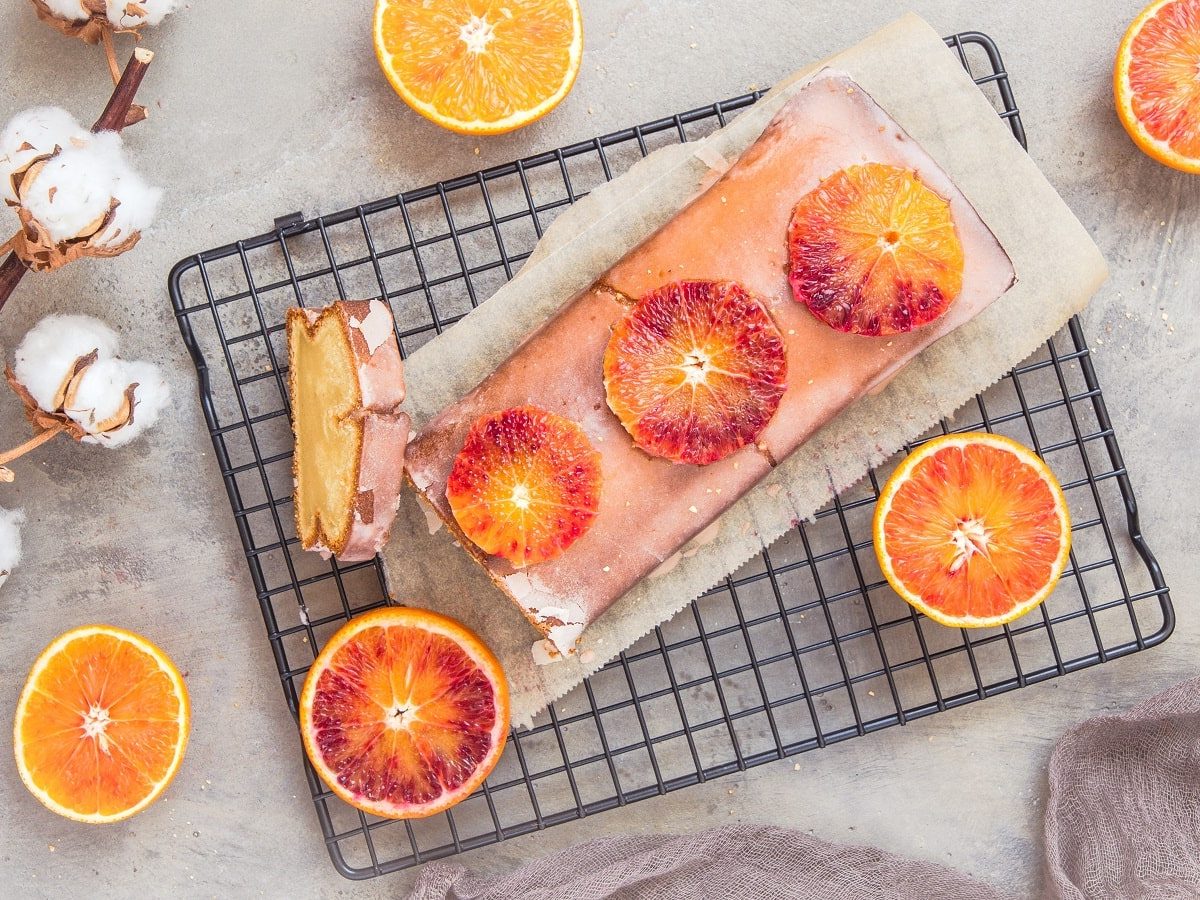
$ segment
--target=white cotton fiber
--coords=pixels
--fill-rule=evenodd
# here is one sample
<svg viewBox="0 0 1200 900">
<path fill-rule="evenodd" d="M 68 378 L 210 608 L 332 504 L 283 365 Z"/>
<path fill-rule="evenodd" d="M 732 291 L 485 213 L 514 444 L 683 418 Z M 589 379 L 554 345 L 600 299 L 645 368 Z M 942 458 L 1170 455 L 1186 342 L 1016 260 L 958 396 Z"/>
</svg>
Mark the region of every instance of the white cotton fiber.
<svg viewBox="0 0 1200 900">
<path fill-rule="evenodd" d="M 55 411 L 54 397 L 69 376 L 75 361 L 95 350 L 100 358 L 114 357 L 118 344 L 118 335 L 108 325 L 96 318 L 83 315 L 51 315 L 43 318 L 26 334 L 15 352 L 14 373 L 17 379 L 30 393 L 40 408 L 51 412 Z"/>
<path fill-rule="evenodd" d="M 143 25 L 156 25 L 179 6 L 178 0 L 139 0 L 135 5 L 126 0 L 107 0 L 107 12 L 109 21 L 117 28 L 131 28 Z"/>
<path fill-rule="evenodd" d="M 160 369 L 151 363 L 142 361 L 125 362 L 125 376 L 127 384 L 135 384 L 133 420 L 116 431 L 94 438 L 85 438 L 88 442 L 94 441 L 110 448 L 120 447 L 134 440 L 154 424 L 170 399 L 169 387 Z"/>
<path fill-rule="evenodd" d="M 113 169 L 109 161 L 98 155 L 89 147 L 69 146 L 48 161 L 32 181 L 22 185 L 21 203 L 47 231 L 55 244 L 92 233 L 100 220 L 108 213 L 112 200 Z"/>
<path fill-rule="evenodd" d="M 21 557 L 21 536 L 19 528 L 25 518 L 22 510 L 6 510 L 0 507 L 0 586 L 4 583 L 11 571 L 19 564 Z"/>
<path fill-rule="evenodd" d="M 56 147 L 66 147 L 77 141 L 87 142 L 91 136 L 69 113 L 58 107 L 36 107 L 18 114 L 11 119 L 0 136 L 0 189 L 5 199 L 14 203 L 18 200 L 11 181 L 13 173 L 24 170 L 34 158 L 52 153 Z"/>
<path fill-rule="evenodd" d="M 83 8 L 82 0 L 43 0 L 50 11 L 60 18 L 70 21 L 83 21 L 90 18 L 90 14 Z"/>
<path fill-rule="evenodd" d="M 118 142 L 111 162 L 112 168 L 111 194 L 118 202 L 111 221 L 91 241 L 98 246 L 113 246 L 127 240 L 131 234 L 145 230 L 152 222 L 161 196 L 161 190 L 147 184 L 122 156 Z M 103 133 L 97 139 L 120 139 L 116 133 Z"/>
</svg>

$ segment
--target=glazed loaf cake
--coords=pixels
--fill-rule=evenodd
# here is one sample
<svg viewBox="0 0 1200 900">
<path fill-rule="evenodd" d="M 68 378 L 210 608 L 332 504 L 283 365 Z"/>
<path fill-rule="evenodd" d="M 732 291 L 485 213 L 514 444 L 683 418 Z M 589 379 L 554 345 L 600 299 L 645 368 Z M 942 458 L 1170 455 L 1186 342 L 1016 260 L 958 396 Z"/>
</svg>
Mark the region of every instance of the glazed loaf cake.
<svg viewBox="0 0 1200 900">
<path fill-rule="evenodd" d="M 883 385 L 917 353 L 985 308 L 1016 281 L 1009 257 L 963 195 L 933 161 L 861 88 L 843 74 L 827 70 L 817 74 L 783 107 L 762 134 L 720 178 L 661 229 L 542 326 L 474 390 L 431 420 L 408 448 L 407 468 L 411 482 L 491 576 L 560 652 L 571 653 L 584 627 L 695 537 L 810 436 L 856 398 Z M 757 441 L 708 466 L 679 464 L 642 452 L 607 406 L 603 376 L 604 358 L 612 327 L 638 298 L 666 283 L 683 279 L 736 281 L 764 302 L 785 343 L 788 383 L 777 411 Z M 949 203 L 964 259 L 961 290 L 942 316 L 922 328 L 890 336 L 869 336 L 835 331 L 793 298 L 788 278 L 788 224 L 796 202 L 836 171 L 872 161 L 908 169 Z M 579 423 L 600 455 L 604 483 L 594 525 L 559 557 L 521 569 L 479 550 L 458 528 L 446 497 L 447 478 L 472 423 L 483 414 L 531 404 Z"/>
</svg>

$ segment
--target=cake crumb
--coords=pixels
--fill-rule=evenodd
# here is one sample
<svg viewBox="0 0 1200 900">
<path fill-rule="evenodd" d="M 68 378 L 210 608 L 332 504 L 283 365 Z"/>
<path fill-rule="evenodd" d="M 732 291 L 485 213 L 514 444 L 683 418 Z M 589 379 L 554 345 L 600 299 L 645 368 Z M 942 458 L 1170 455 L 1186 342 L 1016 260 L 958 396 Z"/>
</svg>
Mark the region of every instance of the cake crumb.
<svg viewBox="0 0 1200 900">
<path fill-rule="evenodd" d="M 603 567 L 602 571 L 607 573 L 611 571 L 611 570 L 610 566 L 607 566 L 607 565 Z"/>
<path fill-rule="evenodd" d="M 698 508 L 694 505 L 692 505 L 688 508 L 689 512 L 690 512 L 694 514 L 698 513 Z"/>
</svg>

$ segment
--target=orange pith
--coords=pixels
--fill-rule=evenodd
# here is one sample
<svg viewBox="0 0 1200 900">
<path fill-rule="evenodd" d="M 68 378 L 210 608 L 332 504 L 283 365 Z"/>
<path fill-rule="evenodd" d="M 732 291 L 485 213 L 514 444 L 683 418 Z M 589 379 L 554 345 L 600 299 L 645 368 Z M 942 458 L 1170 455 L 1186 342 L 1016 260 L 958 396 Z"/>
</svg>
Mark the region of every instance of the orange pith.
<svg viewBox="0 0 1200 900">
<path fill-rule="evenodd" d="M 1114 71 L 1114 89 L 1118 113 L 1124 127 L 1139 148 L 1158 161 L 1183 171 L 1200 174 L 1200 0 L 1159 0 L 1146 8 L 1130 26 L 1119 48 Z"/>
<path fill-rule="evenodd" d="M 763 303 L 732 281 L 678 281 L 663 286 L 643 296 L 614 327 L 604 358 L 604 377 L 608 404 L 639 447 L 652 455 L 683 463 L 705 465 L 718 461 L 757 439 L 776 411 L 786 385 L 786 356 L 781 336 Z"/>
<path fill-rule="evenodd" d="M 941 316 L 961 291 L 964 256 L 961 243 L 954 225 L 949 202 L 922 183 L 916 171 L 872 162 L 838 170 L 796 204 L 788 229 L 789 277 L 794 297 L 828 325 L 840 331 L 869 335 L 893 335 L 920 327 Z"/>
<path fill-rule="evenodd" d="M 883 574 L 901 596 L 920 611 L 943 624 L 961 627 L 983 627 L 1003 624 L 1037 607 L 1052 591 L 1070 556 L 1070 523 L 1065 500 L 1056 479 L 1041 458 L 1010 439 L 989 433 L 951 434 L 920 446 L 898 467 L 881 492 L 874 519 L 874 544 Z"/>
<path fill-rule="evenodd" d="M 300 700 L 301 729 L 307 756 L 320 777 L 338 796 L 362 810 L 386 818 L 418 818 L 435 814 L 465 799 L 483 782 L 501 756 L 509 723 L 508 684 L 498 661 L 480 639 L 454 620 L 416 608 L 388 607 L 359 616 L 346 624 L 328 642 L 309 671 Z"/>
<path fill-rule="evenodd" d="M 374 39 L 377 58 L 394 89 L 413 109 L 437 124 L 465 134 L 493 134 L 506 132 L 536 120 L 554 108 L 570 91 L 580 66 L 582 50 L 582 23 L 577 0 L 394 0 L 377 0 L 374 23 Z"/>
<path fill-rule="evenodd" d="M 581 428 L 572 421 L 529 405 L 482 416 L 472 426 L 448 478 L 446 495 L 455 519 L 466 536 L 486 553 L 502 557 L 518 568 L 557 558 L 590 528 L 599 507 L 601 484 L 600 458 Z"/>
<path fill-rule="evenodd" d="M 85 626 L 65 633 L 45 649 L 32 668 L 18 704 L 14 726 L 14 746 L 21 779 L 40 802 L 58 814 L 81 822 L 104 823 L 122 820 L 148 807 L 165 789 L 177 771 L 187 744 L 190 721 L 189 699 L 179 672 L 162 651 L 138 635 L 110 626 Z"/>
</svg>

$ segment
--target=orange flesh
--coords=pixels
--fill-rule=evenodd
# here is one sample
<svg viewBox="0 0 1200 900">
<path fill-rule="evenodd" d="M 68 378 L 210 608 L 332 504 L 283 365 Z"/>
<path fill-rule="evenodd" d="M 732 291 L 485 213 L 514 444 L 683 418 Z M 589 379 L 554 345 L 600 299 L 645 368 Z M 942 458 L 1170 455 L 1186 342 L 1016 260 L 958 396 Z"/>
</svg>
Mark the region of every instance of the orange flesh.
<svg viewBox="0 0 1200 900">
<path fill-rule="evenodd" d="M 924 185 L 914 171 L 880 163 L 847 167 L 830 176 L 797 203 L 788 228 L 789 278 L 796 301 L 805 303 L 818 318 L 839 331 L 868 335 L 889 335 L 911 331 L 940 317 L 961 291 L 964 260 L 963 249 L 952 219 L 949 202 Z"/>
<path fill-rule="evenodd" d="M 1132 41 L 1128 78 L 1132 96 L 1132 111 L 1151 137 L 1167 145 L 1176 153 L 1194 160 L 1200 160 L 1200 0 L 1178 0 L 1165 6 L 1147 21 Z"/>
<path fill-rule="evenodd" d="M 313 761 L 335 778 L 339 786 L 355 798 L 395 810 L 436 804 L 466 790 L 482 765 L 491 766 L 500 749 L 492 743 L 498 704 L 495 686 L 480 666 L 451 638 L 416 627 L 395 625 L 366 627 L 337 649 L 318 678 L 311 704 L 311 750 L 320 758 Z"/>
<path fill-rule="evenodd" d="M 446 496 L 457 523 L 469 539 L 487 553 L 507 559 L 518 568 L 558 557 L 590 528 L 598 510 L 601 484 L 600 457 L 576 423 L 534 407 L 519 407 L 480 417 L 473 425 L 455 462 L 447 483 Z"/>
<path fill-rule="evenodd" d="M 896 576 L 910 592 L 920 597 L 924 604 L 947 617 L 993 618 L 1006 616 L 1058 577 L 1054 565 L 1061 551 L 1063 524 L 1058 515 L 1055 495 L 1040 473 L 1010 452 L 991 446 L 977 444 L 964 447 L 947 446 L 921 461 L 896 493 L 883 527 L 887 553 Z"/>
<path fill-rule="evenodd" d="M 378 26 L 381 60 L 405 98 L 419 111 L 443 125 L 464 130 L 488 130 L 488 126 L 515 127 L 524 113 L 532 120 L 545 111 L 539 108 L 571 83 L 578 68 L 577 11 L 568 0 L 439 0 L 435 4 L 417 0 L 386 0 Z"/>
<path fill-rule="evenodd" d="M 185 735 L 183 702 L 156 660 L 129 642 L 106 634 L 91 634 L 71 642 L 42 669 L 20 722 L 24 763 L 33 782 L 61 806 L 81 816 L 113 816 L 129 810 L 155 791 L 170 774 L 178 743 Z"/>
<path fill-rule="evenodd" d="M 762 303 L 733 282 L 683 281 L 668 284 L 646 295 L 615 326 L 605 354 L 604 373 L 608 404 L 639 447 L 651 454 L 679 462 L 706 465 L 723 458 L 757 439 L 775 412 L 786 385 L 786 357 L 781 336 Z"/>
</svg>

